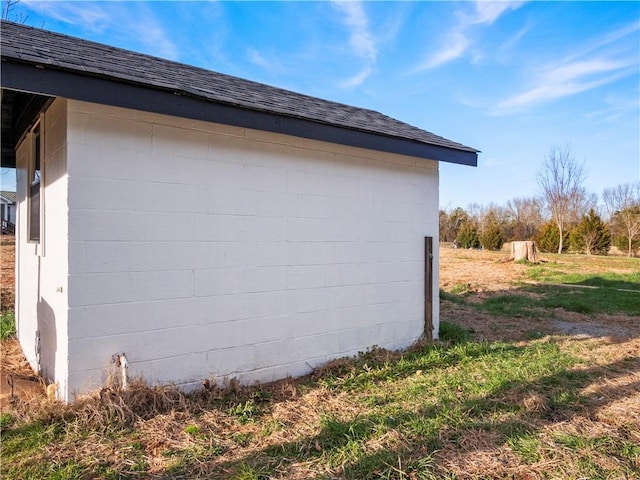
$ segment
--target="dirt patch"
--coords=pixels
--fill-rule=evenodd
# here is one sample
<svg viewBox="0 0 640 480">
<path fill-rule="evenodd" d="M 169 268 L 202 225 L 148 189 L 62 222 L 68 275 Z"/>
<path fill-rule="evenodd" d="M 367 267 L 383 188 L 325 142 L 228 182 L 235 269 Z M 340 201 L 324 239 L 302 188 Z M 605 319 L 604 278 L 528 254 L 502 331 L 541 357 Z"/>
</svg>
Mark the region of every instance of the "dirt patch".
<svg viewBox="0 0 640 480">
<path fill-rule="evenodd" d="M 622 338 L 634 336 L 633 330 L 617 325 L 612 325 L 604 323 L 596 323 L 585 321 L 571 322 L 560 320 L 555 320 L 552 327 L 565 334 L 578 336 L 586 338 L 603 337 L 607 337 Z"/>
<path fill-rule="evenodd" d="M 15 298 L 14 292 L 15 286 L 15 236 L 11 235 L 0 235 L 0 311 L 14 310 Z"/>
<path fill-rule="evenodd" d="M 467 291 L 493 291 L 511 288 L 514 283 L 524 278 L 527 266 L 509 260 L 509 253 L 505 251 L 494 252 L 482 250 L 465 249 L 455 249 L 448 245 L 440 245 L 440 286 L 445 290 L 449 291 L 464 287 Z"/>
<path fill-rule="evenodd" d="M 1 358 L 0 363 L 0 411 L 4 411 L 9 407 L 10 403 L 18 399 L 22 402 L 29 402 L 35 399 L 45 399 L 45 386 L 43 380 L 35 375 L 25 358 L 18 342 L 16 339 L 8 339 L 2 341 L 0 345 Z"/>
<path fill-rule="evenodd" d="M 14 400 L 19 399 L 23 402 L 28 402 L 34 399 L 45 398 L 45 387 L 43 381 L 34 374 L 23 354 L 18 341 L 14 337 L 2 341 L 0 347 L 1 356 L 0 367 L 0 411 L 6 410 L 12 401 L 12 393 Z M 2 312 L 13 310 L 15 303 L 15 235 L 1 235 L 0 240 L 0 303 Z"/>
</svg>

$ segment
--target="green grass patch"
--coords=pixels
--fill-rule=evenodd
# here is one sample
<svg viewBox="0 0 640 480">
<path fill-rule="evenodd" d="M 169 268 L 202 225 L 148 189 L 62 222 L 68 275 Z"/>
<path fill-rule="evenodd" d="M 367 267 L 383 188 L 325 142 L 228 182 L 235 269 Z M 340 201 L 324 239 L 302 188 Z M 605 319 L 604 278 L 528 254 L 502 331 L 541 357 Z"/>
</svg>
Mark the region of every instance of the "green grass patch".
<svg viewBox="0 0 640 480">
<path fill-rule="evenodd" d="M 445 321 L 441 321 L 439 328 L 439 339 L 453 344 L 458 343 L 462 343 L 470 341 L 472 337 L 472 333 L 471 331 L 453 323 Z"/>
<path fill-rule="evenodd" d="M 526 274 L 531 280 L 543 282 L 587 286 L 597 287 L 607 289 L 616 289 L 629 290 L 640 292 L 640 271 L 634 271 L 622 273 L 616 272 L 584 273 L 568 272 L 554 265 L 550 266 L 532 265 Z M 639 264 L 636 268 L 640 268 Z"/>
<path fill-rule="evenodd" d="M 611 289 L 599 288 L 594 289 L 546 286 L 538 286 L 536 287 L 527 287 L 526 290 L 541 295 L 540 306 L 547 309 L 562 308 L 566 310 L 584 314 L 597 314 L 601 313 L 614 314 L 640 315 L 640 305 L 638 293 Z"/>
<path fill-rule="evenodd" d="M 524 463 L 532 464 L 540 461 L 541 457 L 540 451 L 541 447 L 541 443 L 537 435 L 528 433 L 527 434 L 510 436 L 507 440 L 507 445 L 509 445 L 514 452 L 518 454 Z"/>
<path fill-rule="evenodd" d="M 189 435 L 194 436 L 198 435 L 200 433 L 200 429 L 197 425 L 193 424 L 190 424 L 185 427 L 184 432 Z"/>
<path fill-rule="evenodd" d="M 475 342 L 462 327 L 445 321 L 440 324 L 446 340 L 396 355 L 375 350 L 298 384 L 299 397 L 278 397 L 277 390 L 231 394 L 210 401 L 205 408 L 194 408 L 191 415 L 176 403 L 176 418 L 185 418 L 181 428 L 172 430 L 178 436 L 167 443 L 162 474 L 169 478 L 214 478 L 261 479 L 276 476 L 286 477 L 290 469 L 303 464 L 314 469 L 311 478 L 397 478 L 412 479 L 449 478 L 449 474 L 433 461 L 437 450 L 465 448 L 484 431 L 497 447 L 508 446 L 526 465 L 540 462 L 545 454 L 534 426 L 552 416 L 566 418 L 588 405 L 580 393 L 597 373 L 572 369 L 579 361 L 561 349 L 558 343 L 544 339 L 525 344 Z M 48 418 L 47 423 L 21 423 L 12 418 L 3 419 L 3 460 L 0 473 L 6 478 L 92 478 L 87 472 L 102 478 L 143 478 L 150 473 L 149 444 L 159 439 L 146 437 L 133 427 L 105 429 L 103 425 L 79 424 L 71 414 Z M 73 457 L 73 445 L 84 439 L 113 445 L 112 451 L 129 459 L 126 469 L 109 457 L 98 459 L 98 464 L 88 465 L 86 458 Z M 637 453 L 633 445 L 602 442 L 576 447 L 582 456 L 585 449 L 601 447 L 631 466 Z M 278 417 L 283 408 L 296 413 L 295 402 L 300 398 L 312 398 L 317 394 L 316 414 L 300 420 L 300 424 L 290 423 L 292 416 Z M 59 449 L 68 444 L 70 453 L 57 462 L 46 456 L 46 446 L 55 442 Z M 545 399 L 545 409 L 531 412 L 523 408 L 522 399 L 530 395 Z M 214 432 L 204 419 L 205 411 L 220 416 Z M 572 448 L 578 440 L 560 436 L 556 441 L 560 448 Z M 222 455 L 231 449 L 236 459 L 224 461 Z M 598 466 L 584 464 L 579 467 L 589 474 Z M 300 427 L 301 435 L 290 435 Z M 304 400 L 305 410 L 312 405 Z"/>
<path fill-rule="evenodd" d="M 16 328 L 15 315 L 13 311 L 6 311 L 1 313 L 0 318 L 0 339 L 3 340 L 10 338 L 15 337 L 16 333 Z"/>
<path fill-rule="evenodd" d="M 2 413 L 0 416 L 0 429 L 4 430 L 4 429 L 8 427 L 12 424 L 14 420 L 12 415 L 9 413 Z"/>
<path fill-rule="evenodd" d="M 270 471 L 263 466 L 250 465 L 246 463 L 242 463 L 239 468 L 237 474 L 230 478 L 234 480 L 267 480 L 271 478 Z"/>
<path fill-rule="evenodd" d="M 480 304 L 481 309 L 493 315 L 509 317 L 540 317 L 548 316 L 549 313 L 545 311 L 538 298 L 524 294 L 512 293 L 507 294 L 499 294 L 489 297 Z"/>
<path fill-rule="evenodd" d="M 444 290 L 440 289 L 439 294 L 439 296 L 440 300 L 447 301 L 458 304 L 465 304 L 466 302 L 463 296 L 461 295 L 450 293 Z"/>
<path fill-rule="evenodd" d="M 543 318 L 553 315 L 552 309 L 559 308 L 587 315 L 604 313 L 609 314 L 615 314 L 640 315 L 640 303 L 638 299 L 638 293 L 605 288 L 580 288 L 564 287 L 549 285 L 538 285 L 534 286 L 525 286 L 506 294 L 496 294 L 477 304 L 479 309 L 494 315 L 517 318 Z"/>
<path fill-rule="evenodd" d="M 62 437 L 62 433 L 64 429 L 64 421 L 47 425 L 37 421 L 23 425 L 2 429 L 2 462 L 0 462 L 0 478 L 40 479 L 79 478 L 73 472 L 77 470 L 76 462 L 66 463 L 59 465 L 50 465 L 43 456 L 43 448 L 47 445 Z"/>
</svg>

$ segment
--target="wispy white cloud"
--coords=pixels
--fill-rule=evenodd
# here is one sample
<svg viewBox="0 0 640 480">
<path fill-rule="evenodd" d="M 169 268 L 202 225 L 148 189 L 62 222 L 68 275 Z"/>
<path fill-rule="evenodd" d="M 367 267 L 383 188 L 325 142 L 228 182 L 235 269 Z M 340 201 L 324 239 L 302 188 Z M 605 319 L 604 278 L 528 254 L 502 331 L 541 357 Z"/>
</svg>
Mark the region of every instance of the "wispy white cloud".
<svg viewBox="0 0 640 480">
<path fill-rule="evenodd" d="M 618 121 L 619 118 L 629 114 L 634 114 L 637 119 L 637 114 L 640 110 L 640 98 L 622 98 L 615 96 L 609 96 L 603 99 L 606 106 L 600 110 L 589 112 L 584 116 L 589 119 L 595 118 L 604 120 L 606 122 L 613 122 Z"/>
<path fill-rule="evenodd" d="M 368 59 L 375 60 L 377 53 L 376 43 L 369 29 L 369 23 L 367 15 L 364 11 L 362 3 L 358 1 L 336 1 L 331 3 L 335 8 L 344 14 L 343 20 L 346 26 L 350 28 L 350 35 L 349 42 L 354 51 L 357 55 Z"/>
<path fill-rule="evenodd" d="M 606 34 L 600 37 L 584 42 L 580 49 L 565 59 L 565 61 L 571 61 L 615 44 L 620 40 L 623 39 L 640 31 L 640 19 Z M 625 46 L 632 47 L 632 42 L 624 42 Z M 637 38 L 635 43 L 637 46 Z"/>
<path fill-rule="evenodd" d="M 512 63 L 514 59 L 521 56 L 519 49 L 521 40 L 532 30 L 528 25 L 522 28 L 509 38 L 501 40 L 499 45 L 490 52 L 491 59 L 503 64 Z M 479 57 L 484 59 L 484 54 Z"/>
<path fill-rule="evenodd" d="M 157 22 L 152 13 L 144 4 L 130 3 L 123 5 L 113 2 L 102 3 L 94 2 L 71 1 L 67 2 L 24 0 L 25 7 L 51 19 L 67 24 L 87 33 L 91 37 L 103 35 L 108 31 L 113 33 L 120 38 L 133 38 L 145 51 L 158 56 L 174 59 L 178 58 L 179 50 L 171 40 L 166 30 Z M 137 6 L 137 10 L 131 11 L 131 5 Z M 127 48 L 135 47 L 128 43 Z"/>
<path fill-rule="evenodd" d="M 437 67 L 461 57 L 465 52 L 469 46 L 470 42 L 465 34 L 461 31 L 457 30 L 453 30 L 447 34 L 447 37 L 438 51 L 431 54 L 423 64 L 419 68 L 419 70 L 425 70 Z"/>
<path fill-rule="evenodd" d="M 369 27 L 369 20 L 364 10 L 362 2 L 358 1 L 334 1 L 331 5 L 343 15 L 342 20 L 349 30 L 349 44 L 354 55 L 360 58 L 364 61 L 365 65 L 357 74 L 341 83 L 343 87 L 353 88 L 359 86 L 369 77 L 377 60 L 378 52 L 376 41 Z"/>
<path fill-rule="evenodd" d="M 249 61 L 253 64 L 260 67 L 268 69 L 271 67 L 271 63 L 267 60 L 266 60 L 264 56 L 253 47 L 249 47 L 247 50 L 247 56 Z"/>
<path fill-rule="evenodd" d="M 108 11 L 98 4 L 89 2 L 61 2 L 28 0 L 24 0 L 24 6 L 31 10 L 50 18 L 68 24 L 81 26 L 88 30 L 101 33 L 106 27 L 112 18 Z"/>
<path fill-rule="evenodd" d="M 522 108 L 587 91 L 612 82 L 630 73 L 631 63 L 605 60 L 578 61 L 570 64 L 548 69 L 540 75 L 536 86 L 503 101 L 498 104 L 498 109 Z"/>
<path fill-rule="evenodd" d="M 459 58 L 463 57 L 473 44 L 470 38 L 470 32 L 474 26 L 490 26 L 501 16 L 507 12 L 518 8 L 526 2 L 519 1 L 513 2 L 509 1 L 493 2 L 475 1 L 472 10 L 458 10 L 457 15 L 458 22 L 448 31 L 444 34 L 436 51 L 430 53 L 422 63 L 418 66 L 417 70 L 422 71 L 438 67 Z"/>
<path fill-rule="evenodd" d="M 472 16 L 470 20 L 470 24 L 491 25 L 504 13 L 510 10 L 514 10 L 526 3 L 522 1 L 494 1 L 490 2 L 482 1 L 477 1 L 475 4 L 475 15 Z"/>
<path fill-rule="evenodd" d="M 515 110 L 519 111 L 535 105 L 584 92 L 613 82 L 638 72 L 640 61 L 635 53 L 627 51 L 627 36 L 635 34 L 640 30 L 640 22 L 635 22 L 594 40 L 587 41 L 574 52 L 558 60 L 554 60 L 541 68 L 539 67 L 528 76 L 533 79 L 528 86 L 521 91 L 497 103 L 496 113 L 508 113 Z"/>
<path fill-rule="evenodd" d="M 156 23 L 150 22 L 143 25 L 135 21 L 127 23 L 126 30 L 136 31 L 137 40 L 145 46 L 147 51 L 155 55 L 166 58 L 175 59 L 179 59 L 179 50 L 170 38 L 166 30 Z"/>
<path fill-rule="evenodd" d="M 372 72 L 373 68 L 370 66 L 366 66 L 364 69 L 352 77 L 347 79 L 340 83 L 340 86 L 344 88 L 354 88 L 359 86 L 365 82 Z"/>
<path fill-rule="evenodd" d="M 247 58 L 250 63 L 272 74 L 277 74 L 286 72 L 286 69 L 279 60 L 272 55 L 268 55 L 253 47 L 249 47 L 246 51 Z"/>
</svg>

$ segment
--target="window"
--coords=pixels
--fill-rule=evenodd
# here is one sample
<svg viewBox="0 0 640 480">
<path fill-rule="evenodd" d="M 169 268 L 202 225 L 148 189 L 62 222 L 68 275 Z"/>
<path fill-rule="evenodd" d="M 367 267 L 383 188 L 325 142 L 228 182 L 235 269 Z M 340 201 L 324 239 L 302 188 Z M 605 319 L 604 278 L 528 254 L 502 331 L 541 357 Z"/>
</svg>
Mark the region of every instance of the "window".
<svg viewBox="0 0 640 480">
<path fill-rule="evenodd" d="M 31 145 L 30 154 L 29 179 L 28 224 L 28 241 L 36 243 L 40 243 L 41 217 L 41 181 L 42 149 L 42 138 L 41 134 L 40 123 L 37 123 L 33 129 L 30 136 Z"/>
</svg>

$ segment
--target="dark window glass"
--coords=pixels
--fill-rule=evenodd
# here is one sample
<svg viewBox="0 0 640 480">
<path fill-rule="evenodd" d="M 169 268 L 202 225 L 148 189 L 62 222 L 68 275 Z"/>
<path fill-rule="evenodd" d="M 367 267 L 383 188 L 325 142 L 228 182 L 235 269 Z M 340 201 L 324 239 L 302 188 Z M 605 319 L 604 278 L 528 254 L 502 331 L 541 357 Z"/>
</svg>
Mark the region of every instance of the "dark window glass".
<svg viewBox="0 0 640 480">
<path fill-rule="evenodd" d="M 32 155 L 30 169 L 29 200 L 28 208 L 29 212 L 28 235 L 29 241 L 39 243 L 40 239 L 40 197 L 41 193 L 40 190 L 41 186 L 40 182 L 41 174 L 41 149 L 40 126 L 38 123 L 32 133 L 32 146 L 31 153 Z"/>
</svg>

